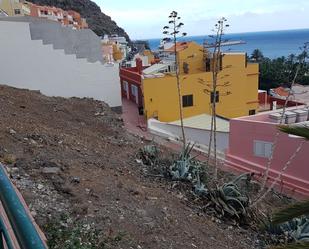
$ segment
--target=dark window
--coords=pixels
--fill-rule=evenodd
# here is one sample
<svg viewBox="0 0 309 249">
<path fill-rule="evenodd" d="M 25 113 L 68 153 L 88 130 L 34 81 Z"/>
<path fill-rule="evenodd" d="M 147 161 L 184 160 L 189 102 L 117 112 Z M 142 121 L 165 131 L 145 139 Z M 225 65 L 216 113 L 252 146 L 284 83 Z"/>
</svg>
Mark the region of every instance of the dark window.
<svg viewBox="0 0 309 249">
<path fill-rule="evenodd" d="M 183 101 L 182 106 L 184 107 L 188 107 L 193 106 L 193 95 L 185 95 L 183 96 L 182 97 L 182 103 Z"/>
<path fill-rule="evenodd" d="M 219 102 L 219 90 L 218 92 L 217 90 L 215 95 L 214 92 L 211 92 L 210 98 L 210 102 L 213 103 L 214 102 L 214 98 L 216 103 Z"/>
<path fill-rule="evenodd" d="M 16 15 L 20 15 L 21 13 L 20 9 L 14 9 L 15 16 Z"/>
<path fill-rule="evenodd" d="M 185 62 L 183 64 L 183 69 L 185 74 L 188 74 L 189 72 L 189 64 Z"/>
<path fill-rule="evenodd" d="M 210 58 L 207 58 L 206 61 L 206 72 L 210 72 L 211 64 L 211 62 Z"/>
<path fill-rule="evenodd" d="M 245 54 L 245 67 L 247 67 L 248 61 L 248 56 L 246 52 Z"/>
<path fill-rule="evenodd" d="M 249 110 L 249 115 L 255 115 L 256 111 L 253 109 L 254 110 Z"/>
</svg>

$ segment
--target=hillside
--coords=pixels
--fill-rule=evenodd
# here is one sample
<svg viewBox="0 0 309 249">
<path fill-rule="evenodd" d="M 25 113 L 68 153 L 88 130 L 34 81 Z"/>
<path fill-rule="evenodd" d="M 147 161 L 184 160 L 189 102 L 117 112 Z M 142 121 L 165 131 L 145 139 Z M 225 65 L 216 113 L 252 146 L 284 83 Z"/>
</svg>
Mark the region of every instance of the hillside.
<svg viewBox="0 0 309 249">
<path fill-rule="evenodd" d="M 214 222 L 197 208 L 190 205 L 184 194 L 174 187 L 175 183 L 147 176 L 143 168 L 135 159 L 136 151 L 146 143 L 142 140 L 129 134 L 124 130 L 121 118 L 110 110 L 104 103 L 85 98 L 72 98 L 68 99 L 42 96 L 39 92 L 17 89 L 0 85 L 0 160 L 6 164 L 13 181 L 22 193 L 34 217 L 46 234 L 50 242 L 50 248 L 105 248 L 179 249 L 200 248 L 225 249 L 247 249 L 254 248 L 257 233 L 239 228 L 229 229 L 227 225 Z M 77 238 L 73 236 L 82 237 L 94 245 L 87 247 L 63 245 Z M 95 229 L 95 233 L 88 234 Z"/>
<path fill-rule="evenodd" d="M 130 40 L 128 34 L 120 27 L 108 16 L 101 12 L 100 8 L 97 4 L 92 1 L 88 0 L 31 0 L 29 1 L 37 4 L 44 5 L 53 6 L 61 8 L 65 10 L 74 10 L 80 13 L 82 17 L 86 18 L 90 28 L 98 35 L 101 36 L 105 34 L 117 34 L 126 37 L 129 42 Z"/>
</svg>

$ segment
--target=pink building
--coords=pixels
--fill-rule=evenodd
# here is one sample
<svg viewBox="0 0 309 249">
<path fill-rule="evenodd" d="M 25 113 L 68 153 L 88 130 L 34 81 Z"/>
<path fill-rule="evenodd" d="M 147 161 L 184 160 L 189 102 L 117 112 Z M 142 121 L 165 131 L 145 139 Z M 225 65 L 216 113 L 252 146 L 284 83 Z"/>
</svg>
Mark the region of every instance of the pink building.
<svg viewBox="0 0 309 249">
<path fill-rule="evenodd" d="M 259 179 L 264 173 L 270 156 L 272 152 L 272 146 L 278 131 L 277 127 L 280 116 L 280 110 L 261 113 L 253 116 L 241 117 L 230 120 L 229 148 L 226 154 L 226 166 L 230 167 L 239 171 L 246 172 L 255 172 Z M 309 197 L 309 143 L 307 140 L 303 145 L 301 150 L 293 160 L 291 164 L 284 174 L 276 189 L 287 194 L 299 198 Z M 270 168 L 270 173 L 268 183 L 278 176 L 278 174 L 301 143 L 302 138 L 291 136 L 285 133 L 279 132 L 278 141 L 277 145 L 274 151 L 273 158 Z M 291 107 L 287 109 L 285 122 L 292 124 L 294 123 L 309 124 L 309 121 L 308 108 L 303 105 L 298 107 Z"/>
</svg>

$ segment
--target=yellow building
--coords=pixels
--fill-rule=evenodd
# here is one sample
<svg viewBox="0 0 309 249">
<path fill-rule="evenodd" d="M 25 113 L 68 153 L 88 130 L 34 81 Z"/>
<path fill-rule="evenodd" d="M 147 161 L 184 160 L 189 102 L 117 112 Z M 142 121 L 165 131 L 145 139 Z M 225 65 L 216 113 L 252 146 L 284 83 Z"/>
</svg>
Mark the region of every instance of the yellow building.
<svg viewBox="0 0 309 249">
<path fill-rule="evenodd" d="M 143 53 L 143 55 L 148 57 L 148 63 L 149 65 L 153 62 L 155 58 L 154 55 L 151 50 L 149 50 L 145 49 Z"/>
<path fill-rule="evenodd" d="M 123 52 L 122 52 L 117 44 L 113 44 L 112 47 L 113 45 L 113 57 L 115 61 L 119 61 L 123 59 Z"/>
<path fill-rule="evenodd" d="M 218 77 L 217 97 L 216 101 L 217 115 L 228 119 L 243 116 L 255 114 L 258 108 L 258 63 L 247 63 L 246 57 L 246 53 L 223 53 L 221 57 L 221 70 Z M 211 114 L 211 100 L 212 78 L 211 65 L 212 59 L 204 56 L 203 47 L 193 42 L 177 43 L 177 54 L 179 62 L 182 101 L 184 118 L 206 113 Z M 173 73 L 173 64 L 156 64 L 144 70 L 142 84 L 142 89 L 144 100 L 144 112 L 147 119 L 154 117 L 163 122 L 168 122 L 180 119 L 179 112 L 179 107 L 176 78 L 175 73 Z M 172 54 L 174 46 L 165 52 Z"/>
<path fill-rule="evenodd" d="M 18 0 L 1 0 L 0 3 L 0 9 L 4 10 L 8 16 L 21 16 L 30 15 L 30 7 L 22 1 Z"/>
</svg>

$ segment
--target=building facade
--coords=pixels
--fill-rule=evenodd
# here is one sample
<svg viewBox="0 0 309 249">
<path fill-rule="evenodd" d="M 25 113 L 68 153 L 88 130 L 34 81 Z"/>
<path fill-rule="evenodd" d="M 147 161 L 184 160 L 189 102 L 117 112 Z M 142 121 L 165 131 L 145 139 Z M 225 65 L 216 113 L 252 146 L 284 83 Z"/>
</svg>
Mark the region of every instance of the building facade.
<svg viewBox="0 0 309 249">
<path fill-rule="evenodd" d="M 29 6 L 22 1 L 17 0 L 1 0 L 0 3 L 0 9 L 5 12 L 8 16 L 21 16 L 30 15 L 31 11 Z"/>
<path fill-rule="evenodd" d="M 270 166 L 269 183 L 276 178 L 284 166 L 291 158 L 293 154 L 302 142 L 302 138 L 293 136 L 280 132 L 278 135 L 275 149 L 272 153 L 272 148 L 278 132 L 278 119 L 281 115 L 279 110 L 260 113 L 256 115 L 238 118 L 230 120 L 229 148 L 226 154 L 226 159 L 227 165 L 237 170 L 245 172 L 255 172 L 258 177 L 265 173 L 266 166 L 271 155 L 273 152 L 273 159 Z M 309 143 L 305 142 L 296 157 L 292 160 L 290 165 L 284 173 L 282 178 L 277 187 L 290 195 L 294 193 L 304 196 L 309 196 L 309 174 L 308 167 L 309 157 L 308 153 L 309 149 Z M 285 122 L 291 125 L 309 124 L 308 117 L 308 109 L 304 106 L 287 108 Z"/>
<path fill-rule="evenodd" d="M 142 72 L 145 67 L 143 67 L 143 63 L 141 59 L 137 59 L 136 62 L 136 67 L 124 68 L 120 68 L 120 72 L 121 92 L 122 98 L 125 98 L 135 103 L 139 109 L 140 110 L 142 110 L 144 106 L 144 101 L 142 87 Z"/>
<path fill-rule="evenodd" d="M 155 118 L 163 122 L 170 122 L 180 119 L 177 85 L 175 70 L 175 64 L 173 56 L 174 46 L 165 50 L 161 57 L 162 61 L 149 67 L 143 67 L 141 73 L 138 67 L 123 69 L 120 72 L 121 79 L 127 78 L 127 81 L 121 81 L 122 89 L 127 89 L 126 83 L 136 85 L 143 100 L 143 111 L 146 118 Z M 217 92 L 215 101 L 217 102 L 217 115 L 228 119 L 243 116 L 256 114 L 259 105 L 258 96 L 258 64 L 254 63 L 247 63 L 245 53 L 223 53 L 221 56 L 221 71 L 219 71 Z M 205 59 L 205 55 L 203 47 L 193 42 L 185 42 L 177 44 L 176 50 L 179 63 L 182 105 L 184 118 L 202 114 L 210 114 L 214 94 L 211 92 L 212 84 L 212 73 L 211 66 L 212 60 L 210 57 Z M 130 81 L 127 75 L 131 75 L 134 70 L 134 80 Z M 138 83 L 135 81 L 138 76 Z"/>
<path fill-rule="evenodd" d="M 247 63 L 245 53 L 225 53 L 221 55 L 222 65 L 222 69 L 219 73 L 218 91 L 216 95 L 217 109 L 217 115 L 228 119 L 248 115 L 255 114 L 258 108 L 258 64 L 254 63 Z M 181 94 L 183 109 L 183 114 L 185 118 L 205 113 L 210 114 L 214 94 L 211 91 L 212 85 L 212 81 L 211 58 L 205 58 L 203 47 L 193 42 L 187 42 L 177 46 L 177 54 L 180 67 L 180 74 Z M 163 63 L 168 67 L 152 71 L 149 69 L 144 70 L 142 87 L 144 99 L 144 112 L 147 119 L 154 117 L 161 121 L 166 122 L 174 121 L 179 119 L 179 108 L 176 78 L 174 70 L 175 66 L 172 60 L 168 60 Z M 168 49 L 167 53 L 173 54 L 174 47 Z"/>
</svg>

